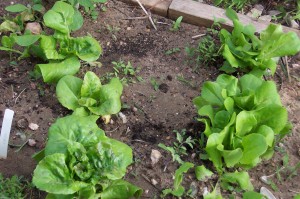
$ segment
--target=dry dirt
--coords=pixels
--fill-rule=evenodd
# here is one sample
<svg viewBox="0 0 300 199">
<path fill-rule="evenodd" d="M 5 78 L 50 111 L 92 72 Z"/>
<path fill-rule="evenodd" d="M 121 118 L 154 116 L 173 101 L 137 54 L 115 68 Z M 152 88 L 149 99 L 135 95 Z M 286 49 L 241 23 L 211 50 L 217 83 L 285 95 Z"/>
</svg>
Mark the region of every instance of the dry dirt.
<svg viewBox="0 0 300 199">
<path fill-rule="evenodd" d="M 124 87 L 122 102 L 127 105 L 122 111 L 129 121 L 123 125 L 121 118 L 113 116 L 114 124 L 104 125 L 99 123 L 100 127 L 106 131 L 108 136 L 121 140 L 132 147 L 134 155 L 134 163 L 128 170 L 126 179 L 139 186 L 144 190 L 143 198 L 159 198 L 162 190 L 173 185 L 173 174 L 179 165 L 173 162 L 170 154 L 158 147 L 159 142 L 170 146 L 175 139 L 174 130 L 187 129 L 189 134 L 196 138 L 204 127 L 195 121 L 197 114 L 191 100 L 200 94 L 200 88 L 203 82 L 209 80 L 214 80 L 219 73 L 216 66 L 200 67 L 198 74 L 192 71 L 193 66 L 187 64 L 184 49 L 187 45 L 196 45 L 199 39 L 194 41 L 191 37 L 205 32 L 205 28 L 182 24 L 181 30 L 173 33 L 169 29 L 173 21 L 154 15 L 153 17 L 157 23 L 158 31 L 153 30 L 148 20 L 129 20 L 125 18 L 143 16 L 140 8 L 127 5 L 117 1 L 109 1 L 107 12 L 101 12 L 96 22 L 86 17 L 83 29 L 74 33 L 74 36 L 81 36 L 89 33 L 101 43 L 104 53 L 99 60 L 104 65 L 100 68 L 84 66 L 79 76 L 90 70 L 101 76 L 113 71 L 111 62 L 122 60 L 126 62 L 130 61 L 134 67 L 141 67 L 139 74 L 145 81 L 130 84 Z M 19 61 L 17 66 L 11 66 L 8 53 L 1 51 L 0 56 L 0 111 L 3 112 L 7 107 L 15 111 L 11 135 L 10 144 L 19 145 L 24 142 L 17 133 L 24 133 L 37 141 L 37 145 L 33 147 L 26 145 L 17 153 L 16 147 L 10 146 L 7 160 L 0 160 L 0 171 L 5 176 L 22 175 L 30 181 L 36 162 L 30 157 L 46 145 L 48 127 L 58 118 L 71 113 L 59 104 L 55 96 L 55 86 L 45 84 L 40 81 L 30 79 L 29 73 L 39 61 L 32 58 Z M 281 79 L 277 78 L 283 102 L 289 112 L 290 121 L 294 124 L 293 132 L 285 138 L 283 144 L 290 157 L 290 164 L 294 165 L 300 161 L 299 151 L 300 147 L 300 121 L 300 97 L 299 92 L 300 82 L 294 77 L 290 84 L 283 75 Z M 251 178 L 257 191 L 263 185 L 272 190 L 270 186 L 263 184 L 258 180 L 260 176 L 273 174 L 282 163 L 282 153 L 277 152 L 271 161 L 265 162 L 250 171 Z M 272 191 L 279 198 L 292 198 L 295 194 L 300 192 L 300 177 L 296 176 L 289 180 L 280 182 L 274 177 L 274 182 L 278 187 L 278 191 Z M 207 186 L 211 190 L 216 181 L 198 182 L 192 172 L 185 175 L 184 185 L 188 188 L 192 182 L 196 183 L 198 191 L 197 198 L 202 198 L 203 187 Z M 163 154 L 162 158 L 155 166 L 151 165 L 150 155 L 152 149 L 157 149 Z M 28 128 L 20 128 L 18 124 L 23 119 L 39 125 L 38 130 L 33 131 Z M 212 169 L 211 162 L 203 162 L 197 157 L 193 158 L 190 156 L 182 158 L 187 161 L 193 161 L 199 165 L 204 164 Z M 197 86 L 193 88 L 176 79 L 180 75 Z M 295 65 L 291 70 L 292 76 L 299 78 L 300 74 L 300 67 Z M 28 198 L 43 198 L 45 194 L 36 191 L 32 194 L 28 194 Z M 166 51 L 176 47 L 180 48 L 181 52 L 170 55 L 165 55 Z M 150 82 L 153 77 L 161 86 L 156 92 Z M 2 9 L 9 3 L 1 0 L 0 5 L 0 15 L 7 13 Z M 115 32 L 108 31 L 107 26 L 121 28 Z M 150 183 L 153 178 L 159 183 L 155 186 Z M 290 64 L 298 62 L 294 58 Z M 189 154 L 197 152 L 198 147 Z M 17 2 L 24 3 L 24 1 L 18 0 Z"/>
</svg>

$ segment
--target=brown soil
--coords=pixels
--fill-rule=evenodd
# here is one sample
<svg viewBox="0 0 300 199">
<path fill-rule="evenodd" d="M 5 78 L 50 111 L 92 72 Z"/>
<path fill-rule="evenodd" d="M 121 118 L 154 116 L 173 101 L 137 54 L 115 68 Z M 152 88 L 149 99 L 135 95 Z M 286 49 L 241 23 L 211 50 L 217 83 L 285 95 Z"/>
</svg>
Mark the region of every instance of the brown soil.
<svg viewBox="0 0 300 199">
<path fill-rule="evenodd" d="M 132 147 L 134 155 L 134 163 L 128 170 L 126 179 L 139 186 L 144 190 L 143 198 L 160 198 L 161 190 L 173 186 L 173 176 L 179 164 L 172 162 L 172 156 L 157 146 L 160 142 L 168 146 L 172 145 L 175 138 L 174 130 L 187 129 L 190 134 L 196 137 L 203 128 L 201 124 L 194 121 L 197 114 L 192 102 L 193 98 L 200 94 L 200 88 L 203 82 L 209 80 L 214 80 L 219 73 L 216 66 L 206 67 L 200 67 L 198 74 L 192 71 L 193 66 L 186 64 L 187 59 L 183 49 L 188 45 L 195 45 L 200 40 L 192 40 L 192 36 L 205 32 L 205 28 L 182 24 L 181 30 L 173 33 L 169 29 L 173 21 L 154 15 L 154 19 L 157 21 L 158 31 L 153 30 L 148 20 L 125 20 L 129 17 L 144 16 L 140 8 L 127 5 L 117 1 L 109 1 L 107 12 L 101 12 L 96 22 L 86 17 L 84 27 L 73 35 L 80 36 L 89 33 L 101 43 L 104 50 L 103 56 L 99 60 L 104 65 L 100 68 L 86 66 L 81 68 L 80 76 L 90 69 L 100 76 L 113 71 L 111 62 L 122 60 L 126 62 L 130 61 L 134 67 L 141 67 L 139 74 L 145 81 L 130 84 L 124 87 L 122 102 L 128 106 L 121 111 L 126 115 L 128 122 L 123 124 L 121 118 L 113 116 L 114 123 L 108 125 L 98 124 L 106 131 L 108 136 L 121 140 Z M 25 145 L 19 152 L 15 152 L 16 147 L 9 147 L 8 159 L 0 161 L 0 171 L 5 176 L 22 175 L 30 181 L 36 162 L 30 157 L 45 146 L 49 126 L 58 118 L 71 113 L 59 104 L 55 96 L 55 86 L 47 85 L 39 81 L 31 80 L 29 74 L 38 61 L 33 58 L 19 61 L 17 66 L 11 66 L 9 57 L 6 52 L 0 51 L 0 91 L 1 95 L 0 110 L 4 111 L 6 107 L 14 110 L 15 114 L 11 134 L 10 143 L 17 145 L 25 142 L 16 134 L 23 133 L 38 141 L 35 147 Z M 291 84 L 282 76 L 282 84 L 280 92 L 284 105 L 288 108 L 290 119 L 294 126 L 293 131 L 289 136 L 285 138 L 283 144 L 289 155 L 291 165 L 295 165 L 300 159 L 299 153 L 300 145 L 300 124 L 299 120 L 300 114 L 299 82 L 293 77 Z M 269 175 L 275 172 L 277 167 L 281 165 L 283 156 L 280 152 L 276 152 L 275 156 L 269 161 L 250 171 L 251 178 L 257 191 L 262 185 L 271 190 L 270 186 L 261 183 L 258 178 L 263 175 Z M 296 176 L 289 180 L 279 182 L 274 176 L 274 182 L 278 187 L 278 191 L 272 191 L 279 198 L 291 198 L 296 192 L 300 192 L 300 177 Z M 208 187 L 210 191 L 215 183 L 215 179 L 205 182 L 197 182 L 194 173 L 190 172 L 185 177 L 184 184 L 187 189 L 192 182 L 196 183 L 198 191 L 196 198 L 202 198 L 203 187 Z M 35 123 L 39 125 L 38 130 L 34 131 L 18 127 L 18 123 L 21 119 L 25 119 L 30 123 Z M 159 150 L 163 155 L 160 161 L 155 165 L 151 165 L 150 155 L 153 148 Z M 190 155 L 182 159 L 186 161 L 192 161 L 199 165 L 204 164 L 209 168 L 214 169 L 209 161 L 204 162 Z M 196 90 L 176 78 L 179 74 L 196 86 Z M 299 66 L 295 65 L 291 70 L 292 76 L 299 78 L 300 74 Z M 165 55 L 166 51 L 179 46 L 181 52 L 170 55 Z M 34 192 L 27 198 L 44 198 L 44 193 Z M 160 85 L 156 92 L 150 82 L 153 77 Z M 8 3 L 1 1 L 0 6 L 1 15 L 6 13 L 3 9 Z M 107 30 L 107 26 L 121 28 L 116 32 L 111 32 Z M 150 183 L 153 178 L 159 183 L 155 186 Z M 291 63 L 299 63 L 295 58 Z M 198 149 L 189 152 L 191 154 L 197 152 Z M 25 3 L 20 0 L 16 2 Z"/>
</svg>

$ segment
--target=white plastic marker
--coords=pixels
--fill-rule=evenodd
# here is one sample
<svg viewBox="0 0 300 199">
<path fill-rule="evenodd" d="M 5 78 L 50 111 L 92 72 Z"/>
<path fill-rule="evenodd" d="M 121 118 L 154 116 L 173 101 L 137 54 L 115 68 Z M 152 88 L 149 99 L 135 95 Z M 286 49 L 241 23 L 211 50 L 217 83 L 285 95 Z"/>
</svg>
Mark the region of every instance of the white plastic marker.
<svg viewBox="0 0 300 199">
<path fill-rule="evenodd" d="M 6 109 L 4 115 L 0 137 L 0 159 L 6 159 L 7 157 L 7 152 L 9 139 L 11 128 L 14 113 L 15 112 L 9 109 Z"/>
</svg>

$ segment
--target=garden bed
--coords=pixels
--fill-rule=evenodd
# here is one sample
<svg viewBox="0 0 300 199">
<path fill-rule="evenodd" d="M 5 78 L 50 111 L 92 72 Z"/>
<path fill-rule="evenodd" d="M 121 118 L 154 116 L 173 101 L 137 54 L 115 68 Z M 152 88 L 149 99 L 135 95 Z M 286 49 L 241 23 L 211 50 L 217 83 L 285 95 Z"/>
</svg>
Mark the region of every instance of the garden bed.
<svg viewBox="0 0 300 199">
<path fill-rule="evenodd" d="M 160 142 L 170 147 L 176 139 L 176 135 L 173 130 L 181 131 L 183 129 L 187 129 L 187 134 L 195 138 L 199 137 L 199 132 L 204 130 L 204 126 L 195 120 L 197 113 L 191 100 L 200 94 L 200 89 L 204 81 L 210 80 L 214 81 L 219 73 L 219 66 L 199 67 L 196 72 L 193 71 L 194 65 L 187 63 L 187 57 L 184 51 L 185 46 L 196 46 L 200 38 L 192 40 L 193 36 L 206 33 L 206 28 L 182 23 L 179 31 L 169 31 L 173 21 L 153 14 L 158 31 L 154 30 L 147 19 L 128 19 L 143 16 L 142 10 L 137 6 L 131 6 L 118 1 L 108 1 L 106 12 L 101 12 L 95 21 L 86 16 L 83 28 L 75 32 L 74 36 L 83 36 L 89 33 L 100 42 L 103 48 L 103 54 L 99 60 L 103 67 L 86 66 L 81 68 L 79 76 L 83 77 L 86 71 L 92 71 L 104 79 L 107 73 L 114 72 L 112 62 L 130 61 L 134 68 L 140 68 L 139 72 L 133 77 L 134 83 L 129 80 L 123 91 L 122 98 L 123 107 L 121 111 L 126 117 L 127 121 L 125 124 L 120 116 L 113 115 L 111 124 L 105 125 L 99 121 L 99 126 L 106 132 L 107 136 L 117 139 L 127 144 L 132 148 L 134 156 L 134 163 L 130 166 L 126 175 L 126 179 L 144 190 L 142 198 L 159 198 L 162 190 L 173 186 L 173 176 L 179 164 L 172 161 L 171 155 L 159 147 Z M 30 157 L 45 147 L 49 126 L 58 118 L 72 113 L 61 106 L 55 95 L 55 86 L 31 79 L 30 72 L 39 61 L 34 58 L 29 58 L 13 63 L 16 59 L 10 59 L 7 52 L 0 51 L 0 90 L 1 96 L 0 111 L 9 108 L 15 111 L 15 115 L 12 128 L 8 158 L 0 161 L 0 172 L 6 177 L 20 174 L 30 181 L 37 163 Z M 273 181 L 278 188 L 276 191 L 259 180 L 260 176 L 272 174 L 279 170 L 284 154 L 279 151 L 285 150 L 289 156 L 289 164 L 294 165 L 300 161 L 300 120 L 299 88 L 300 64 L 299 58 L 295 57 L 289 59 L 291 82 L 288 82 L 284 75 L 279 73 L 275 76 L 283 104 L 288 108 L 289 118 L 294 127 L 292 133 L 286 137 L 270 161 L 263 162 L 257 167 L 250 171 L 251 180 L 256 190 L 259 190 L 261 186 L 265 186 L 272 191 L 277 198 L 291 198 L 300 192 L 299 175 L 287 180 L 283 174 L 281 181 L 274 176 Z M 216 182 L 216 177 L 204 182 L 196 180 L 194 173 L 190 172 L 185 176 L 183 184 L 188 191 L 191 184 L 196 184 L 196 198 L 201 198 L 204 187 L 208 187 L 211 192 Z M 208 161 L 204 161 L 192 155 L 198 153 L 199 147 L 188 151 L 189 155 L 181 157 L 185 161 L 189 161 L 199 165 L 203 165 L 213 170 L 212 164 Z M 152 165 L 150 156 L 153 149 L 159 150 L 163 155 L 157 164 Z M 18 152 L 14 151 L 19 148 L 12 145 L 20 145 L 30 137 L 38 142 L 34 147 L 26 145 Z M 21 124 L 25 121 L 39 125 L 38 130 L 32 130 Z M 28 192 L 28 198 L 41 198 L 45 194 L 36 192 Z M 0 12 L 2 16 L 6 13 L 3 8 L 7 6 L 7 2 L 0 2 Z M 171 53 L 165 53 L 175 48 L 181 49 Z M 15 3 L 28 3 L 23 1 L 16 1 Z M 22 140 L 24 133 L 28 138 Z M 139 80 L 135 77 L 140 77 L 144 80 Z"/>
</svg>

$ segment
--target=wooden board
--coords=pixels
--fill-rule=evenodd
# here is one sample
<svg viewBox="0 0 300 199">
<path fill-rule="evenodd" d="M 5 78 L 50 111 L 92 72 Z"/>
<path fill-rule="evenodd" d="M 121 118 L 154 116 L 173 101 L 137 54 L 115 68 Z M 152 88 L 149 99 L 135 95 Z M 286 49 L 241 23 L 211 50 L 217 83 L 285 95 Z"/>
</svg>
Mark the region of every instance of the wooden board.
<svg viewBox="0 0 300 199">
<path fill-rule="evenodd" d="M 198 2 L 191 0 L 173 0 L 169 8 L 168 17 L 172 19 L 176 19 L 180 16 L 183 16 L 183 21 L 192 24 L 202 26 L 210 27 L 213 23 L 215 18 L 221 18 L 226 19 L 226 22 L 221 26 L 225 29 L 232 30 L 233 26 L 232 22 L 226 17 L 224 9 L 219 8 Z M 257 32 L 260 32 L 265 29 L 269 24 L 269 22 L 261 21 L 257 21 L 247 16 L 238 13 L 239 20 L 245 25 L 249 24 L 253 24 L 256 28 Z M 300 31 L 289 27 L 283 26 L 283 31 L 287 32 L 292 31 L 297 33 L 300 38 Z"/>
<path fill-rule="evenodd" d="M 156 14 L 160 15 L 164 17 L 167 17 L 168 15 L 168 10 L 170 5 L 172 1 L 173 0 L 140 0 L 140 1 L 146 9 L 151 9 L 151 13 L 152 12 Z M 126 3 L 131 4 L 138 5 L 137 1 L 135 0 L 120 0 Z"/>
</svg>

